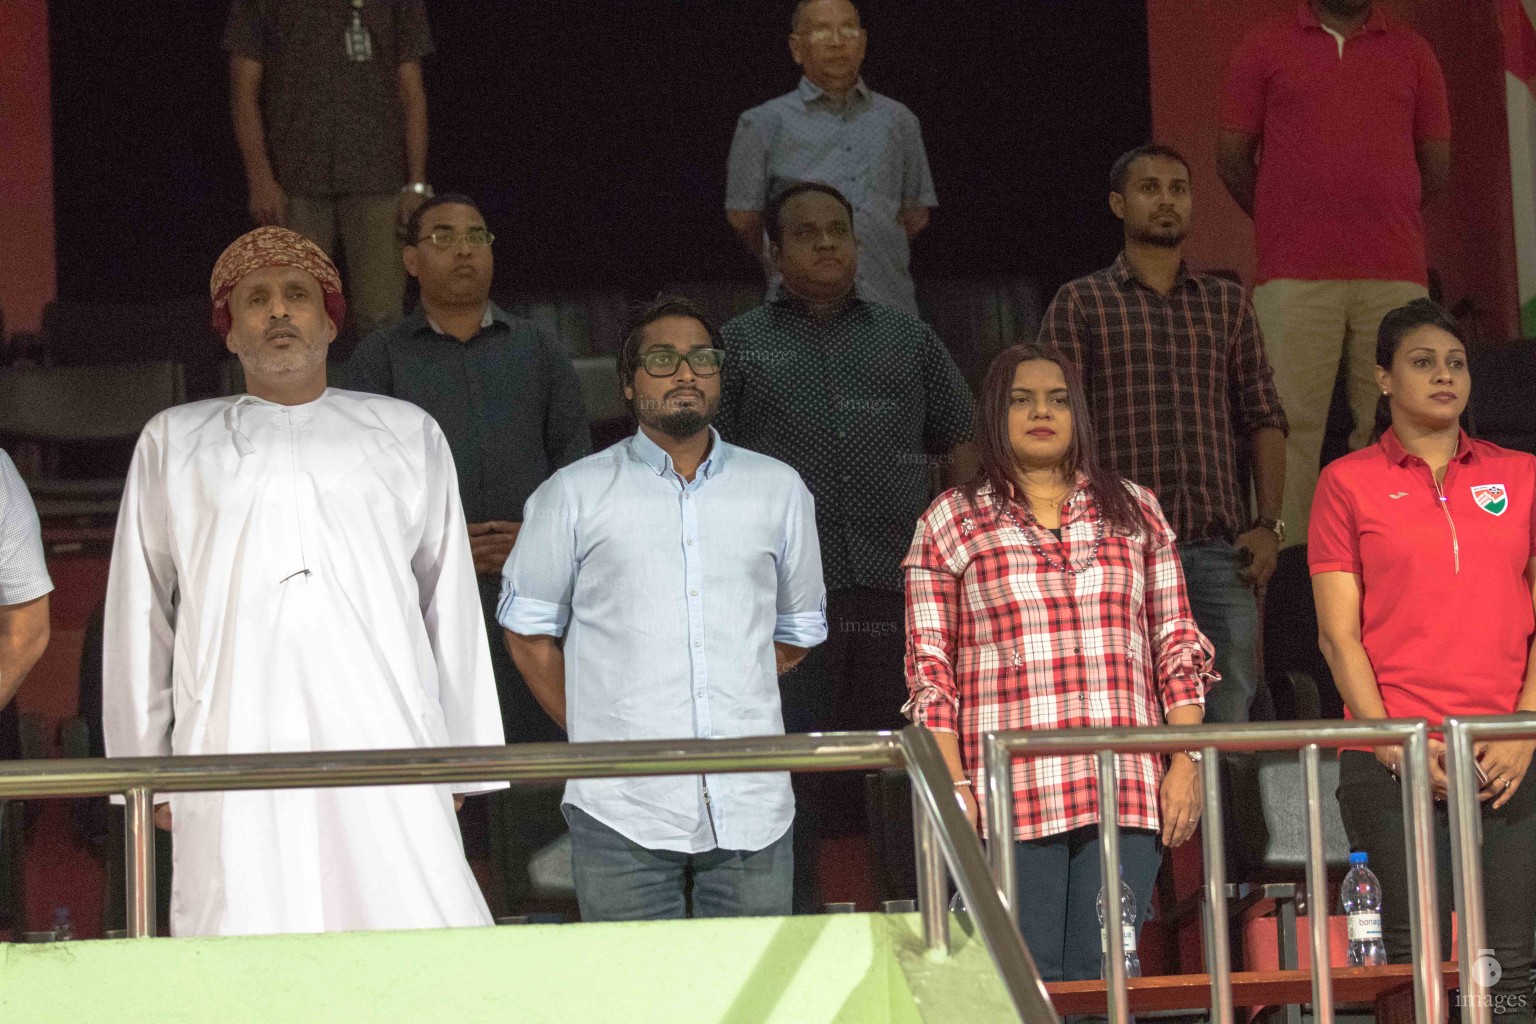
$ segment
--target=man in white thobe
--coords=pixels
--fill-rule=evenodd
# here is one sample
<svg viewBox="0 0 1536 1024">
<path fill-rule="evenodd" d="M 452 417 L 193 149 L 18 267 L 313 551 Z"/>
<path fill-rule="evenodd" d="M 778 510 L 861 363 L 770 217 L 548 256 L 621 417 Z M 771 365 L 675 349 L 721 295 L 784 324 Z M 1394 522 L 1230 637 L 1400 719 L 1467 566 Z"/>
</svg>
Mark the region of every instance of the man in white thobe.
<svg viewBox="0 0 1536 1024">
<path fill-rule="evenodd" d="M 449 448 L 434 419 L 408 402 L 326 388 L 325 354 L 345 313 L 338 274 L 322 250 L 291 231 L 267 226 L 241 237 L 220 257 L 211 282 L 214 322 L 244 366 L 249 394 L 183 405 L 156 416 L 139 438 L 121 507 L 108 586 L 104 671 L 105 738 L 109 757 L 500 745 L 503 734 L 467 534 Z M 178 794 L 156 807 L 156 820 L 175 832 L 171 930 L 178 936 L 490 925 L 490 915 L 463 853 L 453 795 L 499 788 L 496 783 Z"/>
</svg>

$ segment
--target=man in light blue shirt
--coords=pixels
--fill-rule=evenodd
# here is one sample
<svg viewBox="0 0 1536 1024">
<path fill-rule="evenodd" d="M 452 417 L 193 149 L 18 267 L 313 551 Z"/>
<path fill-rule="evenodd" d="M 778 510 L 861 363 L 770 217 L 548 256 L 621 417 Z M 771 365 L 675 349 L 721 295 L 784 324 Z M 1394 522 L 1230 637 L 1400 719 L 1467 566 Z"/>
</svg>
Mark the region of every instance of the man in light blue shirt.
<svg viewBox="0 0 1536 1024">
<path fill-rule="evenodd" d="M 743 113 L 730 150 L 725 204 L 728 221 L 746 248 L 769 268 L 769 301 L 777 298 L 779 281 L 765 255 L 763 211 L 768 201 L 791 184 L 814 180 L 835 187 L 852 203 L 860 247 L 857 284 L 859 297 L 917 316 L 918 310 L 910 268 L 910 243 L 926 226 L 937 199 L 917 117 L 905 105 L 870 90 L 859 75 L 868 37 L 850 0 L 802 0 L 796 6 L 789 40 L 791 53 L 804 72 L 797 89 Z"/>
<path fill-rule="evenodd" d="M 718 331 L 696 305 L 664 297 L 632 318 L 620 357 L 620 381 L 641 428 L 631 439 L 559 470 L 527 500 L 521 536 L 505 567 L 499 613 L 509 650 L 540 705 L 578 742 L 782 735 L 778 677 L 826 638 L 825 597 L 812 497 L 793 469 L 773 459 L 723 442 L 710 425 L 719 408 L 723 347 Z M 791 911 L 793 798 L 787 773 L 761 773 L 571 781 L 565 795 L 577 895 L 584 921 L 683 918 L 686 880 L 692 876 L 694 916 L 784 915 Z"/>
</svg>

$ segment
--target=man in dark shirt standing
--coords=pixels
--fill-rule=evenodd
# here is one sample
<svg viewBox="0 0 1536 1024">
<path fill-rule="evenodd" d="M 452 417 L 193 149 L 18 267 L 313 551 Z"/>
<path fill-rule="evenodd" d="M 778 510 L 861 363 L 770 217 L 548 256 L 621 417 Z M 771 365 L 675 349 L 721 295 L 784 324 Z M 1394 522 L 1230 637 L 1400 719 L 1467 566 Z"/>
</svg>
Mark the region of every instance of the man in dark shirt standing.
<svg viewBox="0 0 1536 1024">
<path fill-rule="evenodd" d="M 1240 283 L 1188 270 L 1181 248 L 1190 226 L 1193 202 L 1188 162 L 1172 149 L 1151 144 L 1125 153 L 1111 171 L 1110 208 L 1124 223 L 1124 250 L 1111 267 L 1063 285 L 1045 313 L 1039 341 L 1058 348 L 1075 366 L 1083 380 L 1104 460 L 1122 475 L 1153 490 L 1175 531 L 1197 625 L 1213 642 L 1221 682 L 1206 697 L 1206 721 L 1246 722 L 1257 684 L 1257 589 L 1272 575 L 1286 526 L 1279 520 L 1286 466 L 1285 436 L 1287 428 L 1253 312 Z M 1248 479 L 1239 475 L 1238 443 L 1246 443 L 1257 495 L 1258 516 L 1251 513 Z"/>
<path fill-rule="evenodd" d="M 819 182 L 793 184 L 768 202 L 763 218 L 771 256 L 783 280 L 779 299 L 726 323 L 723 333 L 729 357 L 722 372 L 722 411 L 716 426 L 728 441 L 779 459 L 797 470 L 814 496 L 828 602 L 829 638 L 783 679 L 783 705 L 787 732 L 901 728 L 905 703 L 902 558 L 930 498 L 928 467 L 951 464 L 952 453 L 971 436 L 972 399 L 964 379 L 931 327 L 905 313 L 861 298 L 854 290 L 858 259 L 852 207 L 837 189 Z M 796 776 L 803 837 L 863 829 L 862 791 Z M 796 849 L 796 909 L 814 908 L 814 845 Z"/>
<path fill-rule="evenodd" d="M 456 466 L 484 612 L 496 638 L 502 634 L 496 615 L 502 568 L 516 541 L 525 500 L 556 470 L 589 454 L 591 442 L 578 379 L 568 353 L 530 322 L 507 314 L 488 299 L 493 275 L 492 235 L 473 199 L 448 193 L 425 201 L 410 217 L 403 266 L 420 284 L 420 306 L 398 323 L 365 339 L 337 376 L 336 386 L 402 398 L 432 414 L 446 435 Z M 537 704 L 501 642 L 490 644 L 507 743 L 562 741 L 565 735 Z M 544 806 L 528 807 L 526 794 L 516 788 L 496 797 L 498 837 L 538 831 L 529 819 L 544 818 L 559 825 L 558 792 Z M 523 879 L 504 878 L 515 894 Z M 534 835 L 513 845 L 538 845 Z M 512 814 L 509 802 L 523 801 Z"/>
<path fill-rule="evenodd" d="M 257 225 L 280 225 L 304 234 L 334 257 L 338 233 L 345 253 L 349 307 L 361 336 L 400 319 L 404 281 L 397 231 L 431 190 L 426 180 L 427 108 L 420 61 L 433 51 L 423 0 L 232 0 L 223 45 L 230 54 L 232 119 L 250 190 L 249 213 Z"/>
</svg>

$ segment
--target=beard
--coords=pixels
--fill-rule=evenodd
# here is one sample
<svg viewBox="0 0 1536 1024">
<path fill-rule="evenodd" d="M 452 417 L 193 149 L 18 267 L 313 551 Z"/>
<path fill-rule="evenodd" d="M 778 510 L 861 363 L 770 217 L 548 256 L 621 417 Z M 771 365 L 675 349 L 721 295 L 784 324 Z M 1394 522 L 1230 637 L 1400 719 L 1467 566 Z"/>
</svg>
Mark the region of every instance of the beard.
<svg viewBox="0 0 1536 1024">
<path fill-rule="evenodd" d="M 1130 240 L 1136 243 L 1155 247 L 1172 249 L 1180 247 L 1187 236 L 1187 229 L 1182 226 L 1164 229 L 1155 227 L 1133 229 L 1129 234 Z"/>
<path fill-rule="evenodd" d="M 305 341 L 295 343 L 285 350 L 273 350 L 262 348 L 240 351 L 238 355 L 247 378 L 261 380 L 274 380 L 290 377 L 302 377 L 314 372 L 326 362 L 327 345 L 321 343 Z"/>
<path fill-rule="evenodd" d="M 685 409 L 672 412 L 660 412 L 658 406 L 653 406 L 648 403 L 635 402 L 634 407 L 635 414 L 640 423 L 659 431 L 674 439 L 681 440 L 694 436 L 708 427 L 716 417 L 719 410 L 720 400 L 718 396 L 711 400 L 706 399 L 703 410 Z"/>
</svg>

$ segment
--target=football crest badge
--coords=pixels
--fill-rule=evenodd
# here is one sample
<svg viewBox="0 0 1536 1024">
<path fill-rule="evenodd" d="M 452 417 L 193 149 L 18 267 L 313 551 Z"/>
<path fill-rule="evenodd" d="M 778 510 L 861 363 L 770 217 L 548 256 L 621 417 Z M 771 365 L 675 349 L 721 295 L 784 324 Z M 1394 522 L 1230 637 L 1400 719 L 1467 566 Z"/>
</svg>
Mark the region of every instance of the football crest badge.
<svg viewBox="0 0 1536 1024">
<path fill-rule="evenodd" d="M 1484 484 L 1471 486 L 1471 492 L 1474 500 L 1481 509 L 1495 516 L 1501 516 L 1506 510 L 1508 506 L 1508 499 L 1506 487 L 1501 484 Z"/>
</svg>

